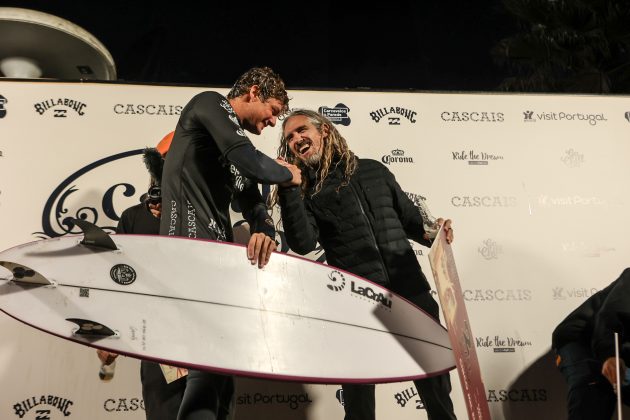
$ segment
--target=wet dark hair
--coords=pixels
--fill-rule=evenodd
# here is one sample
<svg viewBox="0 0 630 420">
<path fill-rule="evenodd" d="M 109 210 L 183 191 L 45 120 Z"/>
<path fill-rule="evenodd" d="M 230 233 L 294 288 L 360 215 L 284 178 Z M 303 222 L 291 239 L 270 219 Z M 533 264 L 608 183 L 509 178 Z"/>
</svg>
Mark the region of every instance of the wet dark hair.
<svg viewBox="0 0 630 420">
<path fill-rule="evenodd" d="M 281 77 L 269 67 L 253 67 L 239 77 L 227 95 L 227 99 L 232 99 L 248 93 L 250 89 L 253 85 L 258 85 L 261 99 L 265 101 L 271 98 L 279 100 L 283 105 L 282 114 L 288 110 L 289 98 L 286 91 L 285 84 Z"/>
</svg>

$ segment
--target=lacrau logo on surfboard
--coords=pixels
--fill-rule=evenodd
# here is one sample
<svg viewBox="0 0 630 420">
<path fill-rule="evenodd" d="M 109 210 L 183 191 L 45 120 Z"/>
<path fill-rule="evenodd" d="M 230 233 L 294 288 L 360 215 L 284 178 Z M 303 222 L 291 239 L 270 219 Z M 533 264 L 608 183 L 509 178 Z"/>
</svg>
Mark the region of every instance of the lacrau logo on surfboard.
<svg viewBox="0 0 630 420">
<path fill-rule="evenodd" d="M 328 284 L 327 283 L 327 288 L 333 291 L 340 291 L 344 289 L 346 281 L 345 278 L 342 273 L 337 270 L 333 270 L 328 276 L 332 283 Z"/>
<path fill-rule="evenodd" d="M 33 396 L 14 404 L 13 408 L 16 416 L 21 419 L 25 417 L 31 410 L 34 410 L 34 419 L 55 419 L 50 415 L 54 412 L 53 409 L 57 410 L 62 414 L 64 418 L 71 415 L 70 407 L 73 405 L 73 401 L 68 399 L 52 395 L 42 395 L 40 396 Z"/>
</svg>

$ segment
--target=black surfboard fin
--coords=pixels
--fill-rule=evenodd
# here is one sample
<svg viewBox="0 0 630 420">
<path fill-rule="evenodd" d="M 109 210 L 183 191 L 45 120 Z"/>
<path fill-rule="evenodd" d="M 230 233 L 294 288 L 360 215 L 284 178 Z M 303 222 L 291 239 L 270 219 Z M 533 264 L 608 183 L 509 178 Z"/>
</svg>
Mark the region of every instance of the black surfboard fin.
<svg viewBox="0 0 630 420">
<path fill-rule="evenodd" d="M 103 230 L 99 227 L 89 222 L 79 219 L 69 219 L 82 230 L 84 234 L 84 238 L 81 242 L 81 244 L 94 247 L 112 250 L 117 250 L 118 248 L 110 236 Z"/>
<path fill-rule="evenodd" d="M 113 336 L 118 334 L 110 328 L 98 322 L 79 318 L 68 318 L 65 320 L 75 323 L 79 327 L 78 330 L 74 331 L 74 334 L 92 338 L 101 338 Z"/>
<path fill-rule="evenodd" d="M 13 276 L 10 280 L 16 282 L 33 285 L 43 285 L 47 286 L 53 284 L 48 279 L 36 271 L 24 265 L 11 262 L 7 261 L 0 261 L 0 265 L 6 268 L 12 272 Z"/>
</svg>

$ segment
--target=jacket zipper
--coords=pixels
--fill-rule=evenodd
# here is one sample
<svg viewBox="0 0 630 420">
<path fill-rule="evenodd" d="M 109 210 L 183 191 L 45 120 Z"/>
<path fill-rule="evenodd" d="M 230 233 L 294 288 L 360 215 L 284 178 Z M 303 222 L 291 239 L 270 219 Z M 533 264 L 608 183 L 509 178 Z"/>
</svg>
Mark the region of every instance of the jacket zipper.
<svg viewBox="0 0 630 420">
<path fill-rule="evenodd" d="M 373 227 L 368 217 L 365 212 L 357 191 L 351 180 L 350 180 L 349 185 L 354 194 L 355 198 L 363 216 L 369 228 L 370 235 L 375 249 L 376 249 L 380 260 L 387 283 L 388 287 L 391 287 L 391 284 L 387 270 L 387 268 L 382 257 L 380 249 L 376 240 Z"/>
</svg>

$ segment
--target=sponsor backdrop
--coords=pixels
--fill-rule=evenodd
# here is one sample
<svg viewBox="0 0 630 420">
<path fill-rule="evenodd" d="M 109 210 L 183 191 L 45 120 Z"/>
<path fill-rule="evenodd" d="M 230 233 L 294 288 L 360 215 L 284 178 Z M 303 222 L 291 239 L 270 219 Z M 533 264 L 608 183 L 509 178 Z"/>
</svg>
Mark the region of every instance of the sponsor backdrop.
<svg viewBox="0 0 630 420">
<path fill-rule="evenodd" d="M 455 231 L 454 250 L 492 415 L 496 419 L 563 418 L 565 388 L 550 351 L 550 334 L 557 323 L 586 298 L 612 281 L 628 264 L 630 225 L 625 221 L 630 208 L 630 97 L 535 95 L 407 93 L 331 91 L 291 91 L 291 107 L 318 109 L 333 120 L 358 155 L 383 162 L 395 175 L 404 190 L 427 203 L 433 215 L 452 218 Z M 147 188 L 149 178 L 140 156 L 141 148 L 153 145 L 175 126 L 184 104 L 202 88 L 106 84 L 2 81 L 0 87 L 0 249 L 25 242 L 72 233 L 64 218 L 82 217 L 112 231 L 122 210 L 136 203 Z M 0 342 L 0 419 L 143 419 L 144 413 L 137 360 L 120 357 L 113 380 L 104 383 L 97 378 L 99 365 L 94 350 L 47 335 L 0 313 L 3 338 Z M 238 379 L 235 403 L 237 419 L 342 419 L 343 397 L 340 387 Z M 380 419 L 421 419 L 427 417 L 412 382 L 377 386 L 377 413 Z M 278 126 L 250 139 L 263 151 L 274 156 L 280 131 Z M 453 397 L 459 418 L 467 416 L 457 375 L 452 373 Z M 413 244 L 427 276 L 431 278 L 426 248 Z M 387 355 L 372 363 L 389 363 Z"/>
</svg>

